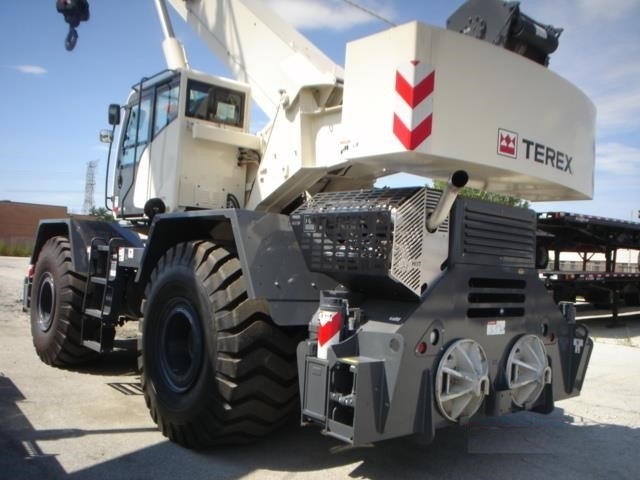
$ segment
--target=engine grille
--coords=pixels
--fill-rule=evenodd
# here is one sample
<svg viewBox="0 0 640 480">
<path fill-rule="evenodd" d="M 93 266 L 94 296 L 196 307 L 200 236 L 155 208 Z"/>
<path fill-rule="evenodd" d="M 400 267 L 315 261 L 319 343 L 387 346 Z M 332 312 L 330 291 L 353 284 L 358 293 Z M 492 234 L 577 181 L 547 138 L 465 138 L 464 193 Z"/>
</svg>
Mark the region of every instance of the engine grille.
<svg viewBox="0 0 640 480">
<path fill-rule="evenodd" d="M 512 207 L 469 199 L 459 199 L 454 210 L 455 226 L 454 240 L 450 258 L 451 264 L 462 263 L 511 267 L 535 268 L 536 224 L 535 212 L 527 209 Z"/>
<path fill-rule="evenodd" d="M 469 283 L 467 316 L 470 318 L 490 318 L 513 317 L 522 317 L 525 313 L 526 289 L 526 281 L 518 278 L 470 278 Z"/>
<path fill-rule="evenodd" d="M 291 214 L 290 221 L 305 259 L 310 270 L 330 274 L 350 288 L 396 294 L 408 289 L 413 295 L 419 295 L 423 281 L 421 276 L 424 253 L 425 222 L 427 211 L 435 206 L 440 195 L 440 191 L 423 188 L 400 188 L 350 192 L 326 192 L 315 195 L 311 200 Z M 448 221 L 441 226 L 441 231 L 447 231 Z"/>
<path fill-rule="evenodd" d="M 393 241 L 393 221 L 392 216 L 407 197 L 415 193 L 417 189 L 381 189 L 368 191 L 319 193 L 291 215 L 290 221 L 309 267 L 313 271 L 330 273 L 335 272 L 357 272 L 374 275 L 387 272 L 391 261 L 391 249 Z"/>
</svg>

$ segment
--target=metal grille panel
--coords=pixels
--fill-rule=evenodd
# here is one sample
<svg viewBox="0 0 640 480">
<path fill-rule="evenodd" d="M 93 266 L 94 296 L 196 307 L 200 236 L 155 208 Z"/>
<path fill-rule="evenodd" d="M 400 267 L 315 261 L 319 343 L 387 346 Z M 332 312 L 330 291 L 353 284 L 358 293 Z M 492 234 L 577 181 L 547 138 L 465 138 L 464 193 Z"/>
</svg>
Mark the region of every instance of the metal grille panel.
<svg viewBox="0 0 640 480">
<path fill-rule="evenodd" d="M 369 275 L 386 275 L 390 267 L 393 238 L 394 218 L 401 204 L 419 189 L 413 188 L 383 189 L 349 192 L 328 192 L 318 194 L 291 215 L 291 224 L 297 236 L 302 251 L 311 270 L 329 273 L 353 273 Z"/>
<path fill-rule="evenodd" d="M 423 275 L 424 271 L 423 267 L 424 257 L 427 213 L 433 211 L 437 204 L 441 194 L 439 190 L 421 189 L 408 200 L 397 210 L 395 224 L 390 275 L 412 290 L 415 294 L 420 295 L 423 287 L 424 281 Z M 448 232 L 449 218 L 438 227 L 439 232 Z"/>
<path fill-rule="evenodd" d="M 458 231 L 455 236 L 456 242 L 454 246 L 452 261 L 454 262 L 529 268 L 534 268 L 535 260 L 536 233 L 535 228 L 535 213 L 528 209 L 512 207 L 467 199 L 457 202 L 455 215 L 456 221 L 455 227 Z"/>
<path fill-rule="evenodd" d="M 526 280 L 518 278 L 471 278 L 468 285 L 469 289 L 467 298 L 468 304 L 467 316 L 470 318 L 490 318 L 494 319 L 504 317 L 521 317 L 525 315 L 526 289 Z"/>
<path fill-rule="evenodd" d="M 354 287 L 371 289 L 372 284 L 364 277 L 375 278 L 376 287 L 394 289 L 401 288 L 410 290 L 411 294 L 420 295 L 424 280 L 425 235 L 429 235 L 425 227 L 427 212 L 433 210 L 439 199 L 441 191 L 422 188 L 400 188 L 350 192 L 329 192 L 317 194 L 290 216 L 291 223 L 309 268 L 313 271 L 325 272 Z M 438 231 L 448 232 L 448 224 L 446 220 Z"/>
</svg>

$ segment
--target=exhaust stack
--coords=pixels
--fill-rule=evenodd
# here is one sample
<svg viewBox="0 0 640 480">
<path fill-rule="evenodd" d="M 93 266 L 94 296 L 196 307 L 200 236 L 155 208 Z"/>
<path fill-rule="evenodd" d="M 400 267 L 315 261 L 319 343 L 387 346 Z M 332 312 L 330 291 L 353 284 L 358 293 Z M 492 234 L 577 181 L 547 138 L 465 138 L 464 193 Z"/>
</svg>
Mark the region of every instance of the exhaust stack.
<svg viewBox="0 0 640 480">
<path fill-rule="evenodd" d="M 432 213 L 428 216 L 426 226 L 428 232 L 433 233 L 437 230 L 440 225 L 446 218 L 460 190 L 467 184 L 469 177 L 466 171 L 462 170 L 456 170 L 450 177 L 443 191 L 439 201 Z"/>
</svg>

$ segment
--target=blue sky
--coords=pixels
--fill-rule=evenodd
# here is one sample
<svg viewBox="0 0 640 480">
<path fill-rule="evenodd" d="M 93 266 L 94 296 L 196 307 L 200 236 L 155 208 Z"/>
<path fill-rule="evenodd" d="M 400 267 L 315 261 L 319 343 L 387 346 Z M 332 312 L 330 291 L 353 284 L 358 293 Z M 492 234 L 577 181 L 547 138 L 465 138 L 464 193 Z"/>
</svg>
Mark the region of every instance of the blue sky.
<svg viewBox="0 0 640 480">
<path fill-rule="evenodd" d="M 1 0 L 0 5 L 0 83 L 3 107 L 0 116 L 0 200 L 66 205 L 72 213 L 80 213 L 83 205 L 87 161 L 98 160 L 94 201 L 98 207 L 103 203 L 107 149 L 98 140 L 98 131 L 107 127 L 107 104 L 124 102 L 130 86 L 141 78 L 162 70 L 165 65 L 160 46 L 162 34 L 152 0 L 90 0 L 92 20 L 79 26 L 79 44 L 71 54 L 63 48 L 68 26 L 56 11 L 54 0 Z M 640 17 L 640 0 L 521 0 L 521 11 L 538 20 L 564 28 L 558 51 L 551 58 L 551 68 L 587 93 L 598 109 L 597 155 L 594 199 L 589 201 L 533 204 L 537 211 L 561 210 L 627 219 L 640 209 Z M 343 0 L 266 0 L 270 5 L 338 63 L 343 65 L 345 42 L 388 28 L 387 24 L 355 8 Z M 461 4 L 462 0 L 357 0 L 359 4 L 398 24 L 412 19 L 443 27 L 447 17 Z M 184 42 L 191 67 L 214 74 L 227 75 L 223 67 L 182 21 L 172 14 L 176 35 Z"/>
</svg>

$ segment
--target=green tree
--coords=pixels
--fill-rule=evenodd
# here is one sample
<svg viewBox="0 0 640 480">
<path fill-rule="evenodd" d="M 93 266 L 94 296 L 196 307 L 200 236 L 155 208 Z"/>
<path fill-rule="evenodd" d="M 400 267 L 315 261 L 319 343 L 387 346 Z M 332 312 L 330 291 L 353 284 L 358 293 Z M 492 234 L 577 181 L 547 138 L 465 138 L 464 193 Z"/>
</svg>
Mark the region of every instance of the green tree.
<svg viewBox="0 0 640 480">
<path fill-rule="evenodd" d="M 463 197 L 490 201 L 491 202 L 524 208 L 529 208 L 529 202 L 525 200 L 512 196 L 499 194 L 482 190 L 467 187 L 461 188 L 461 190 L 459 195 Z M 434 180 L 434 188 L 443 190 L 446 185 L 446 181 L 438 180 Z"/>
<path fill-rule="evenodd" d="M 111 212 L 103 207 L 95 207 L 95 206 L 90 209 L 89 214 L 90 216 L 94 216 L 97 220 L 109 222 L 114 222 L 115 220 Z"/>
</svg>

